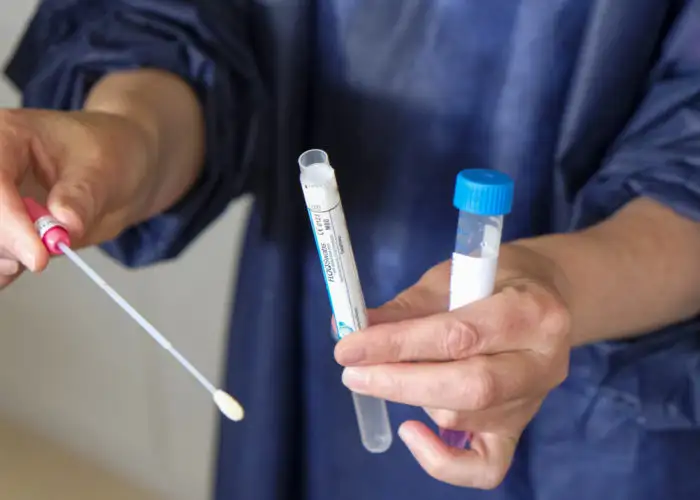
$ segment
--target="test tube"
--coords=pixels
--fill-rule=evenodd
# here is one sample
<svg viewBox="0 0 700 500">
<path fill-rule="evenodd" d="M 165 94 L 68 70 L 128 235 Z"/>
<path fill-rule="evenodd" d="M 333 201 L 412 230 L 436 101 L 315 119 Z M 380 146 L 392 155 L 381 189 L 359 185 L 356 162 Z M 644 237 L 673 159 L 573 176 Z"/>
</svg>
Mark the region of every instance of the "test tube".
<svg viewBox="0 0 700 500">
<path fill-rule="evenodd" d="M 303 153 L 298 160 L 300 171 L 300 179 L 314 236 L 316 243 L 336 325 L 337 339 L 341 339 L 345 336 L 368 326 L 365 302 L 354 257 L 334 170 L 331 166 L 326 153 L 318 149 L 312 149 Z M 392 433 L 385 401 L 373 397 L 353 393 L 352 395 L 362 443 L 367 450 L 373 453 L 381 453 L 388 450 L 392 442 Z"/>
<path fill-rule="evenodd" d="M 476 169 L 468 169 L 460 172 L 456 180 L 453 202 L 455 208 L 459 210 L 455 247 L 452 257 L 449 309 L 453 310 L 490 296 L 494 289 L 504 216 L 510 212 L 512 205 L 514 186 L 513 180 L 506 174 L 494 170 Z M 471 433 L 440 428 L 440 436 L 445 443 L 458 448 L 464 448 L 471 438 Z"/>
</svg>

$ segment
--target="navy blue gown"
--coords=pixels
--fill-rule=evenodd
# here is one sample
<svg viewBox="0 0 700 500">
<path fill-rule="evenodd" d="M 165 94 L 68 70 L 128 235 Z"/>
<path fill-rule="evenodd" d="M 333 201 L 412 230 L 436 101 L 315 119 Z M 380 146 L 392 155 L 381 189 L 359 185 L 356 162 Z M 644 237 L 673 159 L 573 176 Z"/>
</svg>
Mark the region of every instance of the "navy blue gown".
<svg viewBox="0 0 700 500">
<path fill-rule="evenodd" d="M 552 392 L 524 436 L 505 484 L 488 493 L 440 484 L 422 472 L 398 439 L 387 454 L 369 455 L 360 444 L 350 394 L 341 384 L 329 329 L 330 309 L 300 190 L 296 158 L 307 147 L 325 148 L 336 168 L 367 302 L 375 307 L 413 283 L 428 268 L 450 256 L 456 220 L 451 198 L 455 174 L 466 167 L 494 168 L 513 175 L 517 189 L 513 211 L 505 223 L 505 240 L 576 229 L 598 222 L 636 196 L 652 197 L 690 218 L 700 219 L 700 1 L 660 0 L 224 0 L 44 0 L 40 6 L 6 71 L 23 93 L 25 107 L 79 109 L 91 85 L 107 72 L 151 66 L 175 72 L 194 86 L 206 113 L 207 165 L 197 184 L 175 207 L 104 245 L 107 252 L 126 265 L 136 267 L 175 257 L 237 196 L 250 192 L 256 200 L 245 243 L 229 341 L 227 387 L 245 403 L 249 418 L 240 425 L 222 421 L 215 496 L 217 500 L 378 500 L 383 499 L 508 500 L 693 500 L 700 497 L 700 338 L 695 320 L 630 341 L 595 344 L 574 350 L 568 381 Z M 407 419 L 427 419 L 421 409 L 391 404 L 393 426 Z"/>
</svg>

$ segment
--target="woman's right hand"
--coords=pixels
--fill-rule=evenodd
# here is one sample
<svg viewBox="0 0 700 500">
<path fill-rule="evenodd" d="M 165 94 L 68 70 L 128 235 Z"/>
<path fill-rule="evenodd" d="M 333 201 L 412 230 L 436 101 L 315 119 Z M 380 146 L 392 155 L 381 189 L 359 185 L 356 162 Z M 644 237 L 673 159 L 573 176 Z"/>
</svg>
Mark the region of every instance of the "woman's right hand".
<svg viewBox="0 0 700 500">
<path fill-rule="evenodd" d="M 40 271 L 47 265 L 49 256 L 25 210 L 21 195 L 30 195 L 47 206 L 48 210 L 66 226 L 76 247 L 105 241 L 116 236 L 145 211 L 154 183 L 147 178 L 157 154 L 154 135 L 136 122 L 119 115 L 94 111 L 67 112 L 29 109 L 7 109 L 0 112 L 0 290 L 8 285 L 26 268 L 34 272 Z"/>
</svg>

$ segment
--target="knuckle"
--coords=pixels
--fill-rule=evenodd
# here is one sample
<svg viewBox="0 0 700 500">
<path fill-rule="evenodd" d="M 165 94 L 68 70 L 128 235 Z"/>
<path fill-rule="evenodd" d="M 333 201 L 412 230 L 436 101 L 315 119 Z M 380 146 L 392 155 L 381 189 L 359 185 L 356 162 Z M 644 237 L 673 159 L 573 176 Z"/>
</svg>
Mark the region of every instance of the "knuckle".
<svg viewBox="0 0 700 500">
<path fill-rule="evenodd" d="M 501 293 L 503 314 L 502 319 L 502 327 L 507 330 L 512 331 L 530 331 L 538 327 L 541 311 L 541 304 L 526 287 L 526 285 L 518 284 L 520 285 L 510 285 L 503 289 Z"/>
<path fill-rule="evenodd" d="M 511 317 L 514 324 L 508 326 L 526 330 L 536 330 L 547 339 L 564 336 L 569 333 L 571 322 L 571 315 L 563 301 L 554 293 L 542 286 L 528 284 L 509 287 L 503 290 L 506 301 L 511 304 L 510 309 L 518 312 Z"/>
<path fill-rule="evenodd" d="M 496 382 L 492 373 L 486 369 L 485 362 L 475 360 L 477 364 L 475 375 L 471 376 L 471 384 L 465 384 L 466 391 L 465 400 L 469 409 L 477 411 L 486 409 L 492 406 L 497 399 L 496 388 Z"/>
<path fill-rule="evenodd" d="M 389 304 L 393 309 L 404 311 L 409 311 L 413 308 L 414 304 L 414 300 L 412 299 L 412 295 L 404 291 L 396 296 Z"/>
<path fill-rule="evenodd" d="M 562 301 L 552 298 L 547 305 L 543 312 L 540 324 L 543 332 L 548 335 L 556 335 L 558 336 L 569 332 L 571 325 L 571 316 L 569 311 Z"/>
<path fill-rule="evenodd" d="M 447 326 L 444 338 L 444 350 L 447 356 L 451 359 L 462 359 L 468 356 L 474 348 L 477 342 L 477 333 L 473 326 L 458 320 L 453 320 Z"/>
<path fill-rule="evenodd" d="M 66 183 L 63 188 L 63 194 L 75 200 L 80 200 L 82 206 L 88 208 L 92 213 L 96 206 L 96 195 L 95 190 L 99 184 L 85 178 L 74 178 L 70 183 Z"/>
<path fill-rule="evenodd" d="M 545 306 L 540 294 L 534 293 L 531 287 L 523 286 L 509 288 L 510 299 L 517 305 L 517 311 L 519 311 L 520 321 L 531 327 L 539 325 L 543 317 L 545 310 Z"/>
<path fill-rule="evenodd" d="M 77 179 L 70 183 L 71 184 L 65 188 L 70 190 L 70 195 L 83 200 L 92 201 L 93 195 L 92 188 L 91 184 L 84 179 Z"/>
</svg>

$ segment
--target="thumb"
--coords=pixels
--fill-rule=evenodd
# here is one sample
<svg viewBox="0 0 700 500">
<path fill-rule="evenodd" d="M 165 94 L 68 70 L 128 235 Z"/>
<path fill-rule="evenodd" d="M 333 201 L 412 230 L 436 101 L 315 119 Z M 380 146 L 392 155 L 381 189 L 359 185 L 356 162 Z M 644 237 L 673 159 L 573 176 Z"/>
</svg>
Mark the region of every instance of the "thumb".
<svg viewBox="0 0 700 500">
<path fill-rule="evenodd" d="M 368 312 L 370 324 L 376 324 L 409 320 L 445 312 L 449 309 L 450 267 L 450 261 L 445 261 L 428 270 L 417 282 L 400 293 L 393 299 L 379 307 Z"/>
<path fill-rule="evenodd" d="M 421 306 L 420 302 L 416 303 L 412 291 L 418 285 L 414 285 L 390 301 L 377 308 L 371 309 L 367 309 L 367 318 L 369 326 L 374 326 L 382 324 L 420 318 L 429 314 L 421 313 L 425 309 Z M 335 316 L 331 316 L 331 337 L 338 342 L 337 326 Z"/>
<path fill-rule="evenodd" d="M 443 312 L 448 311 L 448 302 L 440 299 L 443 297 L 437 295 L 432 291 L 422 286 L 418 283 L 402 292 L 393 299 L 387 302 L 378 308 L 367 311 L 370 325 L 375 325 L 384 323 L 404 321 L 424 317 Z"/>
<path fill-rule="evenodd" d="M 374 326 L 382 324 L 414 319 L 446 311 L 446 307 L 441 309 L 435 305 L 435 298 L 426 290 L 421 287 L 420 282 L 400 292 L 396 297 L 376 308 L 367 309 L 367 317 L 369 326 Z M 331 316 L 331 329 L 332 337 L 337 340 L 337 329 L 335 316 Z"/>
<path fill-rule="evenodd" d="M 416 319 L 448 311 L 449 304 L 450 261 L 445 261 L 435 266 L 429 270 L 413 285 L 400 292 L 396 297 L 377 308 L 367 310 L 368 322 L 370 326 Z M 331 322 L 332 337 L 337 340 L 337 335 L 334 318 Z"/>
<path fill-rule="evenodd" d="M 100 209 L 98 202 L 100 198 L 97 192 L 99 184 L 94 180 L 89 178 L 89 172 L 65 172 L 49 192 L 47 200 L 47 208 L 60 222 L 64 224 L 73 238 L 78 239 L 83 239 L 95 222 Z"/>
</svg>

